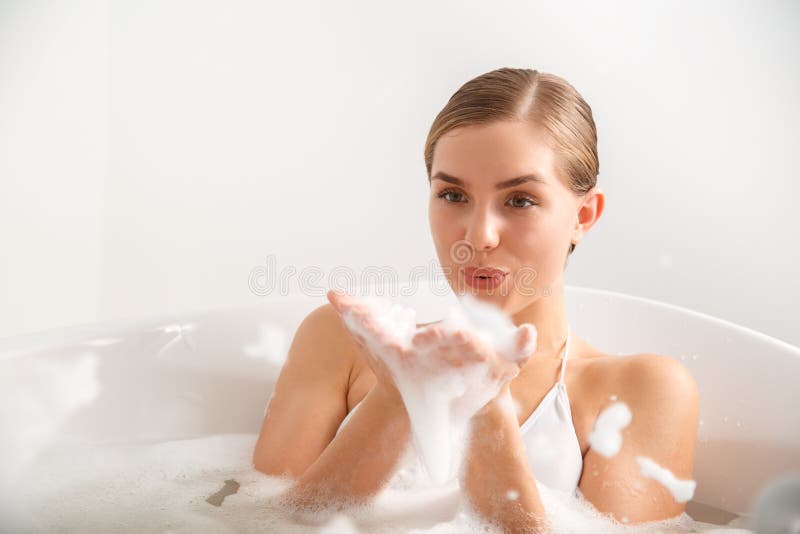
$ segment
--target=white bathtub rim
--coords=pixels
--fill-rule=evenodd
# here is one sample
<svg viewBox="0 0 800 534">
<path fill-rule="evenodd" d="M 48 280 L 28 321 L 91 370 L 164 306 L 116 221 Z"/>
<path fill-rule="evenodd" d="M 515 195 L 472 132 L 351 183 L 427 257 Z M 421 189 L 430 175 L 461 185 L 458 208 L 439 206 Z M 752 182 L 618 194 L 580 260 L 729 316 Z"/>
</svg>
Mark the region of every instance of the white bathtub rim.
<svg viewBox="0 0 800 534">
<path fill-rule="evenodd" d="M 115 331 L 123 332 L 148 328 L 156 328 L 160 325 L 181 323 L 191 320 L 198 320 L 204 317 L 229 312 L 257 311 L 261 307 L 305 298 L 311 305 L 321 305 L 327 302 L 324 296 L 314 296 L 296 292 L 291 294 L 272 296 L 262 303 L 229 305 L 202 308 L 188 311 L 148 315 L 140 314 L 127 317 L 80 323 L 44 329 L 0 338 L 0 359 L 16 356 L 66 342 L 78 342 L 95 338 L 103 333 Z M 565 289 L 565 299 L 572 293 L 578 292 L 630 302 L 675 313 L 689 315 L 718 327 L 733 330 L 748 337 L 755 338 L 780 350 L 787 351 L 800 359 L 800 347 L 752 328 L 702 312 L 674 304 L 650 298 L 604 289 L 581 286 L 567 285 Z M 443 296 L 435 296 L 434 298 L 446 298 Z M 409 286 L 409 282 L 401 285 Z M 363 285 L 356 289 L 364 289 Z"/>
</svg>

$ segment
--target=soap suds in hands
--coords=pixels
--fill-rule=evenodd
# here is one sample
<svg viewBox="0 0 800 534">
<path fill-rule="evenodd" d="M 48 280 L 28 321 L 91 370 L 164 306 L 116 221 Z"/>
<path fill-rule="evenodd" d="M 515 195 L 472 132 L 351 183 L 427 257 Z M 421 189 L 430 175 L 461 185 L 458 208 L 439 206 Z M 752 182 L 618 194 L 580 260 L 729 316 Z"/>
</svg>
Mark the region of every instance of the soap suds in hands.
<svg viewBox="0 0 800 534">
<path fill-rule="evenodd" d="M 480 408 L 497 395 L 504 382 L 491 375 L 490 362 L 474 359 L 455 365 L 442 361 L 439 354 L 454 343 L 464 342 L 466 332 L 488 352 L 492 351 L 513 364 L 518 364 L 536 349 L 536 331 L 532 325 L 517 326 L 497 307 L 480 301 L 469 295 L 463 295 L 457 305 L 450 307 L 441 323 L 417 329 L 415 311 L 379 297 L 363 297 L 357 300 L 368 310 L 368 320 L 348 308 L 342 315 L 345 325 L 355 334 L 362 337 L 371 353 L 385 362 L 404 401 L 411 425 L 412 439 L 428 473 L 435 484 L 442 484 L 456 476 L 463 455 L 470 419 Z M 395 351 L 386 349 L 392 344 L 398 344 L 408 356 L 402 362 Z M 443 333 L 444 337 L 423 334 L 432 329 Z M 364 323 L 372 319 L 377 327 L 374 331 Z"/>
</svg>

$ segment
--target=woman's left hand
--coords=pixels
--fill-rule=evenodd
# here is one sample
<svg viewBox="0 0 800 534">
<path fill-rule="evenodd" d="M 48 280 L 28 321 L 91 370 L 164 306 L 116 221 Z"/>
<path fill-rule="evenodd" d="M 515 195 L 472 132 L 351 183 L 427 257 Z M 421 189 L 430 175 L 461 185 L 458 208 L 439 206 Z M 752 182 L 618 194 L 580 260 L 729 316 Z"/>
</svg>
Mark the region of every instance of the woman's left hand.
<svg viewBox="0 0 800 534">
<path fill-rule="evenodd" d="M 418 330 L 411 340 L 415 352 L 427 354 L 416 354 L 415 361 L 424 362 L 429 369 L 460 368 L 470 364 L 486 364 L 487 372 L 479 384 L 471 384 L 476 388 L 489 390 L 488 400 L 496 397 L 520 371 L 535 348 L 535 331 L 532 325 L 526 324 L 521 325 L 516 329 L 514 342 L 508 352 L 504 353 L 493 347 L 476 334 L 465 330 L 451 330 L 439 324 L 433 324 Z"/>
<path fill-rule="evenodd" d="M 431 349 L 438 362 L 451 367 L 460 367 L 472 363 L 487 363 L 491 378 L 502 384 L 516 376 L 534 349 L 532 342 L 535 338 L 533 326 L 523 323 L 516 330 L 514 343 L 510 351 L 504 353 L 492 347 L 476 334 L 466 330 L 450 330 L 439 324 L 434 324 L 419 329 L 412 338 L 412 345 L 419 350 Z"/>
</svg>

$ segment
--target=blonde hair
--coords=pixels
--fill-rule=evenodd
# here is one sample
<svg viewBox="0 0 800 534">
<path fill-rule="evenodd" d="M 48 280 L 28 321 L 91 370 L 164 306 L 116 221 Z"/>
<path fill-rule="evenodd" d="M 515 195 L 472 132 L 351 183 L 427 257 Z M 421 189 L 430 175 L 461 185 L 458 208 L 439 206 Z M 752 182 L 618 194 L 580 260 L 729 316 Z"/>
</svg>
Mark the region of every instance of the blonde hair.
<svg viewBox="0 0 800 534">
<path fill-rule="evenodd" d="M 501 121 L 526 121 L 541 127 L 549 135 L 556 158 L 556 171 L 576 195 L 582 196 L 596 185 L 599 171 L 596 128 L 590 107 L 574 87 L 561 77 L 535 70 L 503 67 L 486 73 L 467 81 L 453 94 L 434 120 L 425 143 L 424 157 L 429 181 L 431 176 L 434 151 L 438 140 L 448 132 L 456 128 L 474 125 L 484 125 Z M 568 255 L 574 250 L 575 244 L 571 243 Z"/>
</svg>

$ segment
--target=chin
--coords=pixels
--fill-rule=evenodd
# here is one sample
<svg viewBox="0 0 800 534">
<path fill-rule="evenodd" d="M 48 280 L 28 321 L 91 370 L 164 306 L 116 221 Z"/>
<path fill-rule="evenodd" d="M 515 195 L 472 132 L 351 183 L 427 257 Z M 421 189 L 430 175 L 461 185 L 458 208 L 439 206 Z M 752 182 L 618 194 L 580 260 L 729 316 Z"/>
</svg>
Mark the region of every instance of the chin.
<svg viewBox="0 0 800 534">
<path fill-rule="evenodd" d="M 460 291 L 454 290 L 455 294 L 466 294 L 471 296 L 477 300 L 495 305 L 503 311 L 509 313 L 513 300 L 512 295 L 504 294 L 499 290 L 490 293 L 490 292 L 483 290 L 477 290 L 468 286 Z"/>
</svg>

